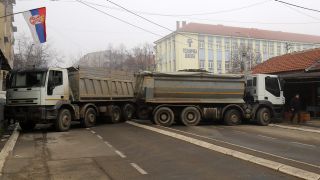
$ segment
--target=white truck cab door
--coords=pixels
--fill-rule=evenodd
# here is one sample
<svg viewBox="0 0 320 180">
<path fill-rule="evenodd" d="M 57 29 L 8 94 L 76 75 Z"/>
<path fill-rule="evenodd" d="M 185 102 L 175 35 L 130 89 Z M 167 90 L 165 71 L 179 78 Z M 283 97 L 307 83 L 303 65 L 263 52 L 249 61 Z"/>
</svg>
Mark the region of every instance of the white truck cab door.
<svg viewBox="0 0 320 180">
<path fill-rule="evenodd" d="M 283 103 L 283 96 L 280 85 L 279 81 L 277 77 L 267 76 L 266 76 L 264 80 L 265 80 L 265 89 L 264 100 L 268 100 L 270 102 L 275 105 L 282 105 Z"/>
<path fill-rule="evenodd" d="M 64 90 L 65 91 L 63 79 L 63 71 L 57 70 L 50 70 L 48 76 L 48 78 L 46 90 L 46 105 L 54 105 L 59 101 L 64 99 L 65 94 Z"/>
</svg>

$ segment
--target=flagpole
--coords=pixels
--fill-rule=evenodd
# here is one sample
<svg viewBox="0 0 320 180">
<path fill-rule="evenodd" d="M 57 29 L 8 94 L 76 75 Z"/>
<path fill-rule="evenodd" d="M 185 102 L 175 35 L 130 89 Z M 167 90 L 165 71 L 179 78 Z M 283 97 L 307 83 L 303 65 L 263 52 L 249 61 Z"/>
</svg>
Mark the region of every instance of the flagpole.
<svg viewBox="0 0 320 180">
<path fill-rule="evenodd" d="M 26 10 L 24 11 L 18 12 L 10 14 L 5 15 L 0 17 L 0 18 L 4 18 L 9 16 L 13 16 L 14 15 L 19 14 L 30 11 L 30 10 Z M 44 8 L 42 7 L 41 7 L 39 8 Z M 35 9 L 40 9 L 38 8 L 37 8 Z M 32 10 L 34 9 L 30 9 Z"/>
<path fill-rule="evenodd" d="M 29 11 L 27 10 L 25 11 L 23 11 L 15 13 L 5 15 L 0 17 L 0 18 L 4 18 L 9 16 L 13 16 L 14 15 L 23 13 Z"/>
</svg>

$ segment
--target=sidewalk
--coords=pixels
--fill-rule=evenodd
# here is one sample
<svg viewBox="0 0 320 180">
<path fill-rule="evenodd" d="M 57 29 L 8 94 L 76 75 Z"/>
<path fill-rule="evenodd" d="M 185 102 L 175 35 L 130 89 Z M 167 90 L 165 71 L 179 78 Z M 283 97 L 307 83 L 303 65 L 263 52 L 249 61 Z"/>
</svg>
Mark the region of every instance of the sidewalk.
<svg viewBox="0 0 320 180">
<path fill-rule="evenodd" d="M 268 126 L 274 126 L 289 129 L 305 131 L 309 132 L 320 133 L 320 119 L 315 119 L 302 123 L 298 124 L 296 123 L 292 123 L 285 121 L 277 123 L 271 124 Z"/>
</svg>

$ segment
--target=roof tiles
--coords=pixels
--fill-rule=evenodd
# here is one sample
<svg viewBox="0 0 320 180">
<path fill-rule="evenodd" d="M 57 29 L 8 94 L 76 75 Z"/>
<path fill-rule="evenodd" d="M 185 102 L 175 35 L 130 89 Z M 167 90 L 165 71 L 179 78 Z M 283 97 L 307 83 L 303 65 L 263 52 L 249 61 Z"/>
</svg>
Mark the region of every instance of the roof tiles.
<svg viewBox="0 0 320 180">
<path fill-rule="evenodd" d="M 188 23 L 182 27 L 177 30 L 179 32 L 190 32 L 197 33 L 210 34 L 227 36 L 244 37 L 248 38 L 265 39 L 271 40 L 290 41 L 296 42 L 315 43 L 320 43 L 320 36 L 303 34 L 285 32 L 277 31 L 264 30 L 253 28 L 249 28 L 235 27 L 219 25 L 202 24 L 198 23 Z"/>
<path fill-rule="evenodd" d="M 297 52 L 291 53 L 275 57 L 272 58 L 260 64 L 259 64 L 252 69 L 252 73 L 254 74 L 261 73 L 277 73 L 293 71 L 305 70 L 319 61 L 320 61 L 320 48 L 315 48 L 317 49 L 313 49 Z"/>
</svg>

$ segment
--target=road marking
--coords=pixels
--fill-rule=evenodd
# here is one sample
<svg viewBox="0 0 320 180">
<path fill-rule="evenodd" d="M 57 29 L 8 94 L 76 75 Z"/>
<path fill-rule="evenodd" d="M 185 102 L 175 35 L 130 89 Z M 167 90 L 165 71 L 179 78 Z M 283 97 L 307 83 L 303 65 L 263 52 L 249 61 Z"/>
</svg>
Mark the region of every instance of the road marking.
<svg viewBox="0 0 320 180">
<path fill-rule="evenodd" d="M 269 124 L 269 126 L 277 127 L 282 128 L 294 130 L 298 130 L 308 132 L 316 133 L 320 133 L 320 130 L 310 129 L 295 127 L 288 126 L 282 125 L 273 124 Z"/>
<path fill-rule="evenodd" d="M 86 130 L 90 130 L 90 128 L 86 128 Z"/>
<path fill-rule="evenodd" d="M 121 152 L 117 150 L 114 151 L 122 158 L 126 158 L 126 155 L 125 155 Z"/>
<path fill-rule="evenodd" d="M 301 169 L 270 160 L 258 157 L 252 155 L 227 148 L 216 145 L 197 139 L 176 133 L 161 129 L 136 123 L 134 122 L 127 122 L 128 124 L 155 132 L 174 138 L 202 147 L 208 149 L 227 155 L 243 160 L 263 166 L 278 171 L 297 177 L 305 179 L 312 179 L 319 180 L 320 178 L 320 174 L 319 174 Z"/>
<path fill-rule="evenodd" d="M 258 136 L 263 138 L 268 139 L 274 140 L 278 138 L 275 138 L 267 136 L 262 135 L 258 135 Z"/>
<path fill-rule="evenodd" d="M 105 144 L 111 148 L 113 147 L 109 142 L 105 141 L 104 142 Z"/>
<path fill-rule="evenodd" d="M 306 146 L 314 148 L 317 146 L 314 145 L 306 144 L 298 142 L 291 142 L 291 143 L 299 145 Z"/>
<path fill-rule="evenodd" d="M 134 163 L 130 163 L 131 165 L 132 166 L 140 173 L 144 175 L 148 174 L 146 171 L 136 164 Z"/>
<path fill-rule="evenodd" d="M 0 176 L 2 175 L 3 171 L 3 167 L 6 159 L 10 153 L 13 149 L 16 143 L 19 136 L 19 131 L 17 130 L 18 126 L 18 123 L 16 123 L 15 128 L 12 134 L 9 139 L 6 143 L 2 150 L 1 149 L 0 156 Z"/>
<path fill-rule="evenodd" d="M 96 134 L 96 132 L 92 130 L 91 129 L 91 133 Z"/>
<path fill-rule="evenodd" d="M 96 136 L 100 139 L 104 139 L 99 135 Z"/>
<path fill-rule="evenodd" d="M 238 147 L 252 151 L 268 155 L 278 158 L 294 162 L 306 165 L 313 167 L 318 168 L 320 169 L 320 166 L 304 162 L 288 158 L 280 156 L 270 153 L 258 150 L 243 146 L 232 143 L 225 141 L 212 138 L 196 134 L 179 130 L 167 127 L 160 126 L 163 128 L 168 129 L 179 132 L 195 136 L 211 140 L 218 142 L 223 143 L 234 146 Z"/>
</svg>

